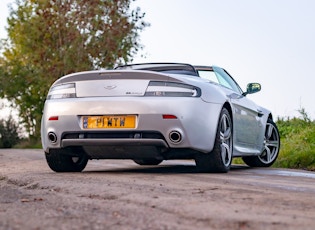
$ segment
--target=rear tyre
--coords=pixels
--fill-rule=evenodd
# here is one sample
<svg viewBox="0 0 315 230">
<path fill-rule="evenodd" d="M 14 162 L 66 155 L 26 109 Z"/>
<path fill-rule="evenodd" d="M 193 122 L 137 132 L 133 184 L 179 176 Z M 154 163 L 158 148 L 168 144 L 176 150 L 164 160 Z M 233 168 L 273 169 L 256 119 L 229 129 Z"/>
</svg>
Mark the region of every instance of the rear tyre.
<svg viewBox="0 0 315 230">
<path fill-rule="evenodd" d="M 139 165 L 158 165 L 164 160 L 152 159 L 134 159 L 133 161 Z"/>
<path fill-rule="evenodd" d="M 272 165 L 274 163 L 278 156 L 280 148 L 280 138 L 278 129 L 275 123 L 270 119 L 268 119 L 266 126 L 264 142 L 264 149 L 261 155 L 257 156 L 250 156 L 242 157 L 243 161 L 249 166 L 254 167 L 268 167 Z"/>
<path fill-rule="evenodd" d="M 213 150 L 207 154 L 198 154 L 195 159 L 196 164 L 198 171 L 205 172 L 222 172 L 224 173 L 229 171 L 231 166 L 232 158 L 233 141 L 232 122 L 231 117 L 227 109 L 223 108 L 221 112 L 219 121 L 217 129 L 216 137 Z"/>
<path fill-rule="evenodd" d="M 49 166 L 53 171 L 58 172 L 81 172 L 86 166 L 88 161 L 88 157 L 87 156 L 84 152 L 80 150 L 74 151 L 70 149 L 51 149 L 48 154 L 45 151 L 46 160 Z"/>
</svg>

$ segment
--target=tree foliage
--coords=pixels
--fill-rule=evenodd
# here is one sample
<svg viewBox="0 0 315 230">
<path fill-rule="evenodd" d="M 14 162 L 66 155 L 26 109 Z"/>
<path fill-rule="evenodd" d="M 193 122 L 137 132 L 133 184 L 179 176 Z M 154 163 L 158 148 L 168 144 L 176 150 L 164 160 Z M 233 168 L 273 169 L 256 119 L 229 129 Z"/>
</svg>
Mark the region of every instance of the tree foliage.
<svg viewBox="0 0 315 230">
<path fill-rule="evenodd" d="M 17 144 L 20 140 L 19 133 L 19 127 L 17 123 L 13 118 L 11 114 L 7 119 L 1 119 L 0 122 L 0 148 L 10 148 Z"/>
<path fill-rule="evenodd" d="M 29 134 L 35 137 L 39 137 L 40 129 L 40 121 L 45 98 L 50 85 L 61 76 L 74 72 L 86 70 L 112 67 L 116 64 L 129 62 L 142 46 L 139 42 L 139 33 L 148 25 L 144 20 L 144 15 L 139 8 L 130 9 L 131 0 L 16 0 L 15 6 L 11 7 L 8 19 L 8 39 L 3 41 L 2 54 L 0 62 L 0 97 L 6 98 L 16 106 Z"/>
</svg>

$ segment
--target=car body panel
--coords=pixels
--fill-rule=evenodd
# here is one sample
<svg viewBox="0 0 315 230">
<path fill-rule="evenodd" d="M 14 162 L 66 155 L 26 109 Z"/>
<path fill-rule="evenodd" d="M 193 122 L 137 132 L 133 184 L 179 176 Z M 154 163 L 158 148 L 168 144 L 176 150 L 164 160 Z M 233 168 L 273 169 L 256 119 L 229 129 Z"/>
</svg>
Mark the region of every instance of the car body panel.
<svg viewBox="0 0 315 230">
<path fill-rule="evenodd" d="M 183 69 L 181 64 L 176 65 L 175 72 L 170 68 L 163 69 L 164 63 L 156 67 L 149 65 L 144 68 L 127 66 L 112 70 L 89 71 L 71 74 L 58 79 L 51 87 L 44 108 L 41 127 L 41 132 L 43 149 L 47 154 L 52 149 L 69 148 L 78 146 L 82 147 L 90 159 L 134 159 L 149 158 L 162 159 L 193 158 L 196 153 L 210 154 L 214 146 L 219 118 L 222 108 L 226 107 L 230 109 L 233 122 L 233 156 L 241 156 L 260 155 L 263 150 L 265 129 L 267 120 L 271 115 L 270 111 L 258 106 L 246 97 L 233 78 L 229 79 L 234 86 L 230 88 L 224 85 L 199 77 L 198 70 L 212 71 L 221 76 L 228 75 L 223 68 L 215 67 L 196 67 L 188 66 Z M 87 129 L 84 125 L 83 117 L 96 116 L 126 116 L 131 115 L 136 116 L 135 128 L 118 128 L 112 127 Z M 153 84 L 151 82 L 161 82 L 166 85 Z M 163 92 L 158 92 L 162 88 Z"/>
</svg>

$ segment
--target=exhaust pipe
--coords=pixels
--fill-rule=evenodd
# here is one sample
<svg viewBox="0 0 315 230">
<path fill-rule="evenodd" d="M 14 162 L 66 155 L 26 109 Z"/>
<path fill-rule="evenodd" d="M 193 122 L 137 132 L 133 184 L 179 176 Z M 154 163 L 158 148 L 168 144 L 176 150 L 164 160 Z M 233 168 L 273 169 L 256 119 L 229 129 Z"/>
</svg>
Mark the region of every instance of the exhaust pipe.
<svg viewBox="0 0 315 230">
<path fill-rule="evenodd" d="M 48 134 L 48 138 L 51 143 L 56 143 L 57 141 L 57 135 L 53 132 L 49 132 Z"/>
<path fill-rule="evenodd" d="M 176 131 L 172 131 L 169 133 L 169 137 L 170 141 L 174 143 L 175 144 L 177 144 L 181 142 L 182 140 L 182 134 L 180 132 Z"/>
</svg>

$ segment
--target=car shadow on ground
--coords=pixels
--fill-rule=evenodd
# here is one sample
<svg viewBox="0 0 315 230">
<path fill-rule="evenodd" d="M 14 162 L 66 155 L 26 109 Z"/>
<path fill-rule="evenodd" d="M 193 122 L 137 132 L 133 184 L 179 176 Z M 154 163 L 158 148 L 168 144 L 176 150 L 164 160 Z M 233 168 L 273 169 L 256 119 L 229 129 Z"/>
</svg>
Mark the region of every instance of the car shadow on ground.
<svg viewBox="0 0 315 230">
<path fill-rule="evenodd" d="M 161 164 L 163 165 L 153 166 L 139 166 L 125 167 L 109 169 L 101 169 L 97 170 L 87 169 L 82 173 L 115 173 L 113 174 L 122 173 L 141 173 L 162 174 L 185 174 L 206 173 L 204 172 L 200 172 L 195 165 L 191 164 L 177 165 L 179 164 L 169 164 L 165 165 Z M 232 165 L 230 171 L 234 171 L 248 169 L 251 168 L 245 165 Z"/>
</svg>

